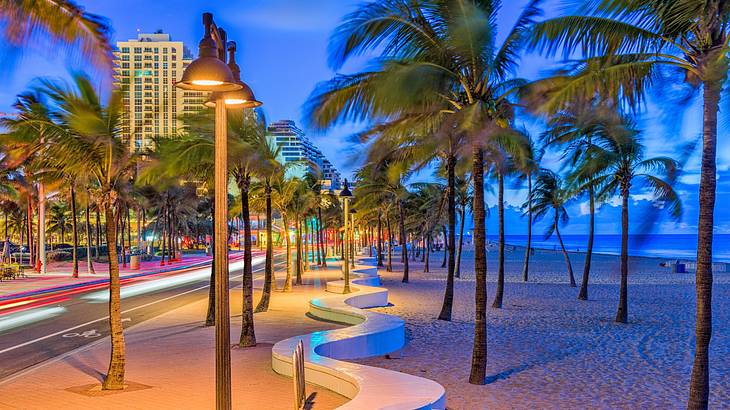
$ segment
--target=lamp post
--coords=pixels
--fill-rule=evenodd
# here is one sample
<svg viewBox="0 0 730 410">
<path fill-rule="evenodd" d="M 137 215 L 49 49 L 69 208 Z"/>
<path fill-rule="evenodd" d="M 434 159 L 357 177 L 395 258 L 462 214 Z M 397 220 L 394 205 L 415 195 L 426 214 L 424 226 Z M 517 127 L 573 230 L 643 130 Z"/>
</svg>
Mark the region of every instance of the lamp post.
<svg viewBox="0 0 730 410">
<path fill-rule="evenodd" d="M 351 226 L 350 237 L 351 241 L 350 250 L 350 264 L 351 268 L 355 268 L 355 249 L 356 245 L 355 236 L 355 215 L 357 211 L 353 207 L 350 211 L 351 221 Z"/>
<path fill-rule="evenodd" d="M 343 235 L 343 253 L 344 259 L 343 263 L 345 284 L 344 286 L 343 293 L 351 293 L 349 276 L 350 272 L 350 266 L 348 262 L 349 242 L 348 238 L 349 234 L 348 230 L 349 208 L 349 201 L 352 196 L 351 192 L 349 189 L 347 179 L 345 179 L 343 188 L 339 195 L 342 199 L 344 204 L 343 215 L 344 224 Z"/>
<path fill-rule="evenodd" d="M 212 99 L 207 105 L 215 107 L 214 175 L 214 247 L 215 307 L 216 392 L 216 409 L 221 410 L 231 410 L 231 398 L 230 330 L 228 261 L 227 186 L 228 179 L 227 168 L 227 105 L 249 108 L 261 105 L 254 97 L 249 87 L 238 78 L 238 68 L 233 57 L 236 47 L 234 42 L 227 44 L 225 31 L 216 26 L 211 13 L 203 13 L 203 22 L 205 33 L 199 44 L 199 56 L 186 68 L 180 81 L 176 83 L 177 87 L 186 90 L 213 92 Z M 226 65 L 226 47 L 231 58 L 231 66 Z"/>
</svg>

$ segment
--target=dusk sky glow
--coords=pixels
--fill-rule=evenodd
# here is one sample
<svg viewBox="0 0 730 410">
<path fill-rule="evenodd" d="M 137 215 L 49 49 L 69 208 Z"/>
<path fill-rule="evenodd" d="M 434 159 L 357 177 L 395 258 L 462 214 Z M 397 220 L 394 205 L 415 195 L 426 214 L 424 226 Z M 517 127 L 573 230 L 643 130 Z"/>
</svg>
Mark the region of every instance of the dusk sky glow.
<svg viewBox="0 0 730 410">
<path fill-rule="evenodd" d="M 217 23 L 228 31 L 229 38 L 238 43 L 238 60 L 242 70 L 242 78 L 251 86 L 259 100 L 264 102 L 263 110 L 268 121 L 294 119 L 325 154 L 346 176 L 358 165 L 348 136 L 359 128 L 355 125 L 338 127 L 324 134 L 314 134 L 303 126 L 301 107 L 317 83 L 329 79 L 335 74 L 327 64 L 327 47 L 330 34 L 344 15 L 353 10 L 360 0 L 319 0 L 312 2 L 297 0 L 271 0 L 212 2 L 199 0 L 183 1 L 164 0 L 152 1 L 133 0 L 121 1 L 86 0 L 81 2 L 89 11 L 109 18 L 115 31 L 113 41 L 134 38 L 138 32 L 151 32 L 160 29 L 183 42 L 195 53 L 202 31 L 201 12 L 213 12 Z M 650 154 L 674 154 L 675 143 L 689 141 L 699 134 L 701 122 L 700 112 L 695 103 L 685 108 L 681 115 L 662 105 L 663 99 L 653 98 L 647 102 L 639 120 Z M 0 112 L 10 112 L 16 94 L 24 90 L 32 79 L 39 76 L 66 77 L 69 69 L 80 69 L 84 64 L 70 62 L 61 55 L 49 56 L 48 51 L 35 49 L 27 52 L 15 62 L 16 69 L 2 72 L 6 86 L 0 89 Z M 658 219 L 658 231 L 664 233 L 693 233 L 697 218 L 696 199 L 699 180 L 699 152 L 695 152 L 687 164 L 686 171 L 677 186 L 685 201 L 685 216 L 680 224 Z M 719 126 L 718 169 L 718 205 L 716 220 L 717 233 L 730 233 L 730 212 L 721 205 L 730 199 L 730 144 L 723 144 L 727 123 L 727 118 Z M 555 62 L 529 54 L 523 60 L 519 75 L 529 79 L 537 78 L 541 72 L 555 66 Z M 619 211 L 618 205 L 608 204 L 599 213 L 599 231 L 614 233 L 619 229 L 613 222 Z M 570 206 L 572 220 L 566 232 L 583 233 L 588 219 L 581 211 L 582 201 L 576 200 Z M 502 28 L 510 26 L 527 1 L 503 2 L 500 20 Z M 513 185 L 507 191 L 507 200 L 512 207 L 520 206 L 524 200 L 524 191 Z M 343 67 L 342 72 L 353 72 L 365 66 L 365 57 Z M 525 125 L 536 135 L 542 130 L 538 121 L 528 120 Z M 556 1 L 548 1 L 544 7 L 548 16 L 557 12 Z M 554 168 L 558 154 L 546 156 L 546 165 Z M 633 198 L 636 202 L 649 202 L 637 189 Z M 519 213 L 517 209 L 509 209 L 516 219 Z M 494 206 L 495 198 L 488 194 L 490 205 Z"/>
</svg>

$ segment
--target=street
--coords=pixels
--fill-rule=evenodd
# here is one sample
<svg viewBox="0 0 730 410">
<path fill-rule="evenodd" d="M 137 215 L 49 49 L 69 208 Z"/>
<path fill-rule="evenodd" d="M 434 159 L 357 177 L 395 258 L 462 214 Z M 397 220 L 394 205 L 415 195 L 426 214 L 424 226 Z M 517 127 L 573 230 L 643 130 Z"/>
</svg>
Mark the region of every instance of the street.
<svg viewBox="0 0 730 410">
<path fill-rule="evenodd" d="M 97 286 L 58 292 L 51 295 L 39 295 L 36 299 L 48 299 L 49 303 L 29 309 L 4 313 L 0 310 L 0 382 L 5 382 L 32 366 L 66 354 L 103 338 L 109 334 L 108 317 L 108 287 Z M 125 329 L 169 311 L 207 297 L 210 278 L 210 266 L 142 277 L 122 282 L 122 319 Z M 241 287 L 243 262 L 239 260 L 230 264 L 229 275 L 231 288 Z M 265 260 L 263 254 L 254 254 L 253 261 L 254 280 L 262 280 Z M 201 323 L 206 318 L 200 317 Z"/>
</svg>

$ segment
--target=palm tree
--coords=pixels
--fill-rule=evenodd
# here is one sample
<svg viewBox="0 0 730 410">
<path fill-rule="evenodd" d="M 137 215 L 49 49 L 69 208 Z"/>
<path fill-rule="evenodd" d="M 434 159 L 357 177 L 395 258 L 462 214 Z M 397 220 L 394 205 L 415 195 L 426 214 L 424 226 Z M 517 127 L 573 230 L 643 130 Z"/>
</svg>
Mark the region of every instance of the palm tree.
<svg viewBox="0 0 730 410">
<path fill-rule="evenodd" d="M 283 225 L 280 233 L 283 234 L 286 245 L 286 275 L 283 290 L 285 292 L 290 292 L 292 287 L 292 273 L 291 236 L 289 231 L 292 216 L 297 208 L 295 203 L 296 199 L 295 196 L 299 193 L 301 181 L 297 178 L 286 178 L 284 171 L 275 175 L 271 182 L 271 201 L 273 205 L 279 212 L 281 216 Z"/>
<path fill-rule="evenodd" d="M 65 235 L 67 230 L 71 229 L 71 223 L 70 221 L 71 217 L 69 209 L 65 202 L 58 201 L 51 204 L 49 210 L 47 231 L 51 232 L 55 232 L 59 234 L 59 243 L 63 243 L 65 240 Z"/>
<path fill-rule="evenodd" d="M 347 76 L 339 76 L 319 89 L 310 101 L 312 122 L 322 127 L 346 120 L 372 119 L 376 122 L 392 121 L 410 115 L 419 115 L 429 119 L 447 113 L 452 120 L 454 131 L 468 142 L 460 147 L 471 148 L 474 191 L 476 295 L 476 323 L 470 383 L 484 385 L 486 372 L 486 258 L 483 191 L 484 151 L 486 143 L 511 125 L 513 114 L 510 98 L 523 82 L 512 77 L 517 61 L 517 54 L 533 21 L 539 14 L 536 1 L 531 1 L 500 45 L 495 39 L 498 5 L 497 1 L 447 0 L 416 0 L 408 2 L 375 1 L 363 4 L 336 29 L 331 46 L 331 58 L 334 68 L 339 68 L 352 56 L 370 52 L 381 52 L 371 71 Z"/>
<path fill-rule="evenodd" d="M 112 48 L 109 41 L 112 31 L 109 21 L 103 17 L 87 12 L 80 6 L 71 0 L 28 1 L 0 0 L 0 22 L 2 26 L 2 38 L 10 45 L 20 50 L 38 43 L 39 39 L 50 41 L 54 49 L 60 45 L 71 51 L 77 51 L 89 61 L 105 69 L 110 69 L 112 64 Z"/>
<path fill-rule="evenodd" d="M 486 150 L 492 170 L 496 176 L 498 185 L 498 220 L 499 224 L 498 257 L 498 276 L 497 287 L 492 307 L 501 309 L 503 302 L 505 275 L 505 226 L 504 191 L 505 177 L 515 173 L 519 167 L 524 167 L 533 161 L 529 137 L 523 130 L 504 130 L 499 134 L 493 136 L 490 144 L 486 146 Z"/>
<path fill-rule="evenodd" d="M 569 218 L 565 205 L 570 195 L 566 188 L 562 179 L 555 173 L 546 169 L 542 169 L 537 177 L 530 200 L 533 214 L 536 222 L 545 216 L 549 211 L 553 211 L 553 217 L 544 235 L 547 240 L 555 232 L 564 256 L 569 278 L 571 288 L 576 286 L 576 285 L 569 256 L 565 248 L 560 231 L 560 226 L 564 226 L 568 222 Z"/>
<path fill-rule="evenodd" d="M 676 221 L 680 218 L 682 210 L 680 200 L 672 185 L 678 174 L 679 166 L 676 160 L 666 157 L 644 158 L 645 150 L 639 139 L 639 132 L 634 129 L 631 123 L 627 121 L 620 126 L 611 127 L 607 138 L 599 144 L 592 145 L 589 149 L 588 158 L 576 172 L 578 179 L 598 187 L 597 198 L 606 198 L 616 194 L 620 195 L 622 202 L 621 224 L 622 228 L 621 241 L 621 267 L 620 297 L 615 322 L 628 323 L 628 243 L 629 221 L 629 202 L 631 187 L 636 186 L 647 188 Z"/>
<path fill-rule="evenodd" d="M 566 56 L 580 50 L 588 59 L 549 87 L 554 91 L 546 102 L 545 106 L 560 106 L 580 95 L 590 99 L 598 88 L 604 94 L 636 104 L 662 68 L 679 71 L 680 76 L 689 86 L 703 89 L 703 145 L 700 183 L 696 283 L 697 287 L 695 357 L 690 384 L 688 409 L 707 409 L 709 396 L 709 349 L 712 333 L 712 250 L 716 181 L 717 120 L 722 88 L 727 77 L 729 62 L 726 58 L 730 28 L 726 23 L 730 17 L 730 5 L 720 0 L 701 2 L 686 0 L 624 0 L 596 1 L 586 2 L 577 15 L 563 16 L 542 22 L 533 29 L 532 46 L 552 54 L 562 49 Z"/>
<path fill-rule="evenodd" d="M 116 247 L 112 246 L 117 234 L 117 222 L 121 219 L 119 199 L 129 187 L 129 182 L 135 168 L 136 156 L 130 153 L 120 138 L 122 111 L 121 93 L 112 92 L 106 103 L 102 102 L 89 77 L 75 73 L 73 86 L 48 82 L 44 83 L 46 94 L 56 103 L 58 119 L 66 126 L 57 128 L 56 143 L 50 146 L 46 160 L 50 166 L 74 174 L 85 174 L 93 181 L 95 188 L 92 194 L 106 218 L 106 234 L 109 256 L 108 260 L 110 280 L 109 289 L 109 316 L 111 347 L 110 364 L 101 388 L 107 390 L 124 389 L 125 349 L 121 312 L 120 281 Z"/>
<path fill-rule="evenodd" d="M 455 277 L 460 279 L 461 269 L 461 262 L 466 215 L 468 209 L 473 200 L 469 186 L 470 184 L 470 178 L 467 174 L 463 176 L 458 176 L 455 181 L 456 191 L 456 199 L 459 211 L 459 238 L 456 258 Z"/>
<path fill-rule="evenodd" d="M 527 282 L 529 278 L 529 264 L 532 247 L 532 224 L 533 218 L 531 206 L 531 200 L 533 176 L 539 169 L 539 165 L 543 152 L 535 146 L 533 139 L 528 136 L 528 145 L 529 153 L 528 160 L 521 164 L 518 164 L 521 176 L 527 180 L 527 200 L 525 210 L 528 218 L 527 229 L 527 237 L 525 253 L 523 264 L 522 276 L 523 282 Z"/>
<path fill-rule="evenodd" d="M 616 117 L 609 107 L 590 101 L 586 103 L 579 101 L 574 101 L 569 106 L 552 116 L 548 123 L 548 129 L 541 137 L 544 145 L 557 147 L 562 153 L 564 167 L 574 171 L 581 162 L 592 162 L 596 166 L 594 159 L 589 157 L 593 151 L 588 149 L 594 142 L 602 139 L 607 129 L 611 127 Z M 578 190 L 575 194 L 587 194 L 589 206 L 589 216 L 588 239 L 582 279 L 578 300 L 588 300 L 588 285 L 591 265 L 595 228 L 596 198 L 596 184 L 594 179 L 580 182 L 582 191 Z M 576 173 L 571 171 L 567 177 L 569 185 L 575 185 Z"/>
</svg>

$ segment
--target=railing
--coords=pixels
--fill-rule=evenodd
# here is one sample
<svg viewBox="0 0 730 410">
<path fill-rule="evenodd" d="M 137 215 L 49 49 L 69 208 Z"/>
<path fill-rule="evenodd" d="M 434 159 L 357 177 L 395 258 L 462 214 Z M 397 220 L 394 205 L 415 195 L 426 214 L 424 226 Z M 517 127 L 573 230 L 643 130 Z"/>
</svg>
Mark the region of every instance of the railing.
<svg viewBox="0 0 730 410">
<path fill-rule="evenodd" d="M 292 368 L 293 382 L 295 397 L 295 410 L 303 409 L 306 399 L 304 357 L 304 348 L 303 343 L 300 339 L 293 353 L 292 360 Z"/>
</svg>

